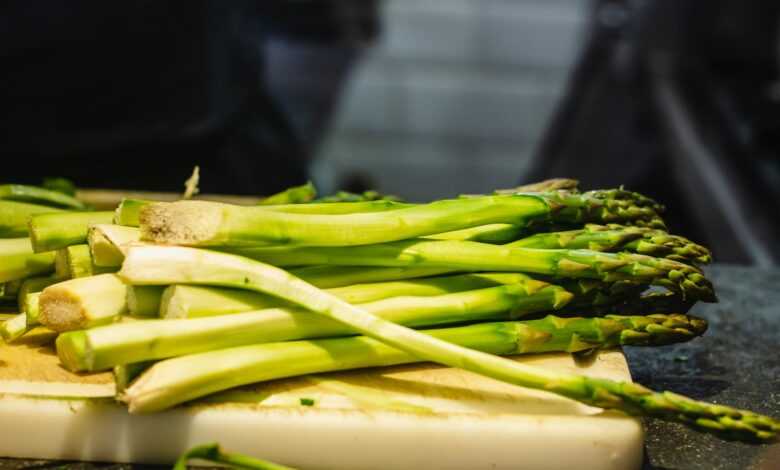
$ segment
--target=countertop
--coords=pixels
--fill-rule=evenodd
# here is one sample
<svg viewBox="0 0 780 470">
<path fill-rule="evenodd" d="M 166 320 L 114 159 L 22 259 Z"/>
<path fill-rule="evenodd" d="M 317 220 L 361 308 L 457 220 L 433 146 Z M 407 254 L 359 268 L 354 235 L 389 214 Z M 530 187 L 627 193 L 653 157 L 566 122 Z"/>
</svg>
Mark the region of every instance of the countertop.
<svg viewBox="0 0 780 470">
<path fill-rule="evenodd" d="M 780 413 L 780 356 L 778 350 L 780 327 L 780 269 L 764 270 L 732 266 L 716 265 L 706 271 L 715 284 L 720 301 L 716 304 L 699 304 L 690 312 L 708 319 L 710 327 L 704 337 L 686 344 L 654 349 L 626 348 L 634 380 L 657 390 L 671 390 L 694 398 L 744 408 L 778 417 Z M 760 446 L 726 442 L 691 431 L 682 426 L 650 419 L 646 421 L 646 460 L 643 470 L 663 469 L 708 470 L 732 469 L 780 470 L 780 444 Z M 155 469 L 151 466 L 55 462 L 36 460 L 0 459 L 0 469 L 40 469 L 52 467 L 74 469 Z"/>
</svg>

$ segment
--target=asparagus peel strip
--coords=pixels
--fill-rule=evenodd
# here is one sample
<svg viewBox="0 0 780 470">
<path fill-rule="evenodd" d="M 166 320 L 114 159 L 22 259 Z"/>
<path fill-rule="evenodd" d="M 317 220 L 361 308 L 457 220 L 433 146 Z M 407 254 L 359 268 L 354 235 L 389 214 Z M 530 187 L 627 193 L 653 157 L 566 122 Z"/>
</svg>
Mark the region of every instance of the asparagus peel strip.
<svg viewBox="0 0 780 470">
<path fill-rule="evenodd" d="M 101 224 L 110 223 L 113 219 L 113 212 L 107 211 L 95 211 L 93 212 L 69 212 L 46 214 L 38 214 L 31 217 L 29 223 L 29 231 L 33 248 L 36 253 L 55 250 L 72 245 L 86 243 L 88 227 L 93 224 Z"/>
<path fill-rule="evenodd" d="M 60 332 L 85 328 L 110 323 L 116 320 L 127 311 L 126 299 L 127 295 L 127 285 L 115 274 L 101 274 L 95 276 L 72 279 L 52 285 L 44 289 L 39 298 L 39 322 L 45 326 L 55 331 Z"/>
<path fill-rule="evenodd" d="M 239 385 L 305 374 L 422 362 L 419 358 L 364 336 L 266 343 L 210 351 L 158 362 L 119 398 L 129 403 L 132 412 L 158 411 L 182 402 Z M 649 316 L 613 316 L 602 318 L 562 318 L 550 315 L 538 320 L 482 323 L 466 326 L 424 330 L 425 334 L 461 346 L 496 355 L 511 355 L 548 352 L 576 352 L 598 348 L 608 348 L 620 345 L 646 346 L 665 345 L 689 340 L 702 334 L 706 328 L 706 322 L 698 318 L 672 314 Z"/>
<path fill-rule="evenodd" d="M 63 333 L 57 339 L 57 351 L 63 364 L 69 369 L 75 371 L 107 369 L 116 365 L 170 357 L 249 344 L 357 334 L 354 329 L 330 318 L 312 314 L 304 309 L 289 307 L 191 319 L 152 320 L 122 323 Z M 361 304 L 360 308 L 375 316 L 395 323 L 417 327 L 505 318 L 517 318 L 529 313 L 553 310 L 563 307 L 572 296 L 558 287 L 519 283 L 427 297 L 394 297 Z"/>
<path fill-rule="evenodd" d="M 189 248 L 148 246 L 130 248 L 120 275 L 133 284 L 186 283 L 209 284 L 244 288 L 272 294 L 350 326 L 356 331 L 417 358 L 467 370 L 512 384 L 549 391 L 593 406 L 621 410 L 631 414 L 653 416 L 683 423 L 698 430 L 717 434 L 732 439 L 763 441 L 775 439 L 780 423 L 775 419 L 750 412 L 696 401 L 670 393 L 656 393 L 640 385 L 549 371 L 511 361 L 494 355 L 463 347 L 382 319 L 326 293 L 278 268 L 241 257 Z M 173 370 L 160 374 L 159 362 L 138 379 L 124 394 L 132 412 L 140 409 L 133 406 L 133 390 L 137 390 L 151 377 L 158 377 L 163 381 L 173 379 Z M 192 393 L 192 383 L 181 387 L 162 387 L 180 399 L 187 400 L 187 392 Z M 301 369 L 301 373 L 307 373 L 305 365 L 286 357 L 285 363 Z M 185 375 L 196 369 L 190 367 L 177 370 Z M 234 356 L 224 357 L 226 363 L 241 360 Z M 217 382 L 208 377 L 205 382 L 217 387 Z M 157 407 L 165 408 L 166 403 L 157 402 Z M 202 371 L 202 363 L 196 367 Z"/>
</svg>

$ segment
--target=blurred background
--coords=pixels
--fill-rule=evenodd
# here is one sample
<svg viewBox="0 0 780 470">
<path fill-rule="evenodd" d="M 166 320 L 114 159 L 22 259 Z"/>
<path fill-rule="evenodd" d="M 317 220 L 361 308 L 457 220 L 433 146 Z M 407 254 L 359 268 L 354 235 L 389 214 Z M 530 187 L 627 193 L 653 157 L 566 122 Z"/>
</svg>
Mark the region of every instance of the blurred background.
<svg viewBox="0 0 780 470">
<path fill-rule="evenodd" d="M 668 206 L 670 229 L 711 246 L 717 261 L 769 266 L 780 260 L 778 211 L 780 207 L 780 80 L 780 4 L 775 0 L 728 1 L 724 0 L 450 0 L 226 1 L 190 0 L 115 2 L 42 0 L 34 2 L 10 1 L 0 4 L 0 153 L 4 162 L 3 181 L 38 183 L 43 176 L 64 176 L 85 187 L 180 191 L 194 164 L 201 166 L 203 192 L 262 195 L 312 179 L 321 193 L 374 189 L 415 201 L 490 191 L 550 177 L 578 178 L 584 189 L 624 186 L 659 199 Z"/>
</svg>

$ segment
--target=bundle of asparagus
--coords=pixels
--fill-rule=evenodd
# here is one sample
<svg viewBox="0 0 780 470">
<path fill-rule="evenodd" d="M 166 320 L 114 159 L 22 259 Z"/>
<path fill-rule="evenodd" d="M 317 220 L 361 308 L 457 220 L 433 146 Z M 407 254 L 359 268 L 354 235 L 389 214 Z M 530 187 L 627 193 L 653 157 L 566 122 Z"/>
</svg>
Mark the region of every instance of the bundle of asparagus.
<svg viewBox="0 0 780 470">
<path fill-rule="evenodd" d="M 119 399 L 136 413 L 157 411 L 231 387 L 278 378 L 330 371 L 427 361 L 462 368 L 506 382 L 556 393 L 590 405 L 679 422 L 724 438 L 756 442 L 776 439 L 780 424 L 776 419 L 742 410 L 699 402 L 668 392 L 654 392 L 639 385 L 536 369 L 499 356 L 554 351 L 579 352 L 622 345 L 655 346 L 690 340 L 705 332 L 706 321 L 686 313 L 694 303 L 716 301 L 715 292 L 699 267 L 711 260 L 708 249 L 665 231 L 662 205 L 640 194 L 621 189 L 580 192 L 572 180 L 553 180 L 524 187 L 414 205 L 372 193 L 317 199 L 312 185 L 292 188 L 252 207 L 188 200 L 170 203 L 125 199 L 114 212 L 28 211 L 30 238 L 11 242 L 26 262 L 3 279 L 10 293 L 13 283 L 26 278 L 18 299 L 24 313 L 3 325 L 8 340 L 39 324 L 59 332 L 55 345 L 62 364 L 70 370 L 85 372 L 115 369 Z"/>
</svg>

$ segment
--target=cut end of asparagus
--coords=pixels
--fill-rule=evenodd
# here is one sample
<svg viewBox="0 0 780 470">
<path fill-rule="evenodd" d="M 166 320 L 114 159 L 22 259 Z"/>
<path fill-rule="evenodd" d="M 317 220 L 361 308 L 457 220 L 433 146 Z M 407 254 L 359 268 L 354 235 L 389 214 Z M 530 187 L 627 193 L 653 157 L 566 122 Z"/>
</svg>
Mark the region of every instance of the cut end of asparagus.
<svg viewBox="0 0 780 470">
<path fill-rule="evenodd" d="M 77 331 L 71 331 L 58 335 L 56 342 L 56 348 L 59 359 L 68 370 L 76 372 L 85 371 L 89 371 L 93 369 L 93 364 L 91 350 L 87 340 L 87 336 L 82 329 Z"/>
<path fill-rule="evenodd" d="M 100 275 L 73 279 L 50 286 L 43 290 L 39 298 L 39 320 L 41 324 L 57 332 L 61 332 L 85 328 L 113 322 L 127 310 L 126 298 L 127 294 L 127 286 L 115 274 L 104 274 Z"/>
<path fill-rule="evenodd" d="M 140 213 L 141 239 L 159 243 L 179 245 L 192 245 L 214 238 L 222 219 L 221 205 L 213 202 L 193 201 L 180 201 L 172 203 L 154 203 L 143 208 Z"/>
<path fill-rule="evenodd" d="M 86 314 L 83 308 L 82 299 L 78 296 L 66 289 L 48 288 L 43 291 L 39 298 L 39 322 L 45 326 L 57 332 L 61 332 L 79 329 L 83 327 L 86 321 Z"/>
</svg>

